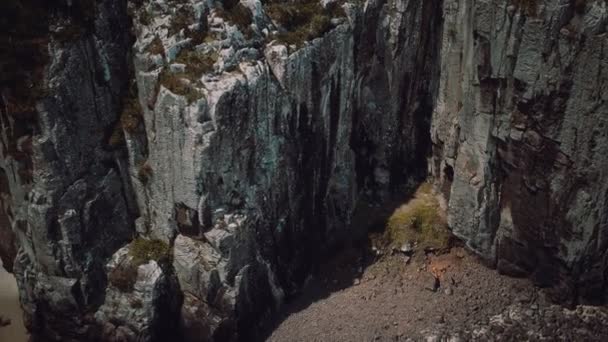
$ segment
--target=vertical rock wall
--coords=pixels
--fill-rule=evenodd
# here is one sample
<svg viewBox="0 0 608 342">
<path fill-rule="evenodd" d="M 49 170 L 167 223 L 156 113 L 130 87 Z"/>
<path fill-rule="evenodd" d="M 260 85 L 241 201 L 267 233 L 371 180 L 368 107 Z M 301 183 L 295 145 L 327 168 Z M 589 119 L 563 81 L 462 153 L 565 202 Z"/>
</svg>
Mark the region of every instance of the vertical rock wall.
<svg viewBox="0 0 608 342">
<path fill-rule="evenodd" d="M 449 200 L 448 219 L 453 232 L 502 272 L 530 276 L 541 284 L 555 287 L 562 299 L 602 300 L 605 290 L 605 232 L 608 225 L 605 84 L 606 4 L 601 1 L 396 1 L 370 0 L 364 3 L 340 3 L 342 10 L 320 19 L 325 30 L 308 31 L 305 41 L 288 43 L 281 39 L 284 30 L 261 1 L 133 1 L 128 4 L 124 1 L 30 2 L 31 8 L 48 10 L 29 41 L 41 58 L 28 60 L 26 72 L 2 80 L 0 184 L 0 257 L 10 261 L 19 246 L 14 268 L 30 330 L 48 340 L 80 340 L 93 337 L 109 340 L 159 340 L 168 335 L 189 340 L 256 339 L 261 324 L 271 317 L 286 295 L 294 294 L 332 246 L 365 232 L 355 230 L 353 217 L 362 204 L 384 201 L 427 175 L 427 167 Z M 141 259 L 141 246 L 168 251 L 168 256 Z"/>
<path fill-rule="evenodd" d="M 7 61 L 16 63 L 16 73 L 3 84 L 2 131 L 2 192 L 11 196 L 9 202 L 4 195 L 2 201 L 9 226 L 16 238 L 19 248 L 14 267 L 28 327 L 35 336 L 42 336 L 46 340 L 71 340 L 85 338 L 88 326 L 86 316 L 102 303 L 106 278 L 103 268 L 105 261 L 132 236 L 133 214 L 129 209 L 128 197 L 122 172 L 125 151 L 112 151 L 107 143 L 121 107 L 122 93 L 126 87 L 127 55 L 129 48 L 129 27 L 125 1 L 80 2 L 71 6 L 61 1 L 44 2 L 24 1 L 15 27 L 26 26 L 20 31 L 7 31 L 12 39 L 23 39 L 23 46 L 15 44 Z"/>
<path fill-rule="evenodd" d="M 605 2 L 556 0 L 523 2 L 481 1 L 445 1 L 440 88 L 432 124 L 433 155 L 431 166 L 433 175 L 439 180 L 449 200 L 449 224 L 455 234 L 465 240 L 469 247 L 497 266 L 499 271 L 515 275 L 530 276 L 540 284 L 555 288 L 558 298 L 596 302 L 605 300 L 606 277 L 606 235 L 608 227 L 608 173 L 608 140 L 606 96 L 606 27 L 608 16 Z"/>
<path fill-rule="evenodd" d="M 142 217 L 137 220 L 140 234 L 173 243 L 173 264 L 184 298 L 181 321 L 187 339 L 220 338 L 227 332 L 239 331 L 241 338 L 257 336 L 258 324 L 270 316 L 285 296 L 296 291 L 331 246 L 364 233 L 351 228 L 353 214 L 359 202 L 387 200 L 393 191 L 424 176 L 430 144 L 429 129 L 438 54 L 439 19 L 432 15 L 440 10 L 440 2 L 370 1 L 365 6 L 345 4 L 346 17 L 333 19 L 333 29 L 300 47 L 284 45 L 266 32 L 276 30 L 259 1 L 242 2 L 252 13 L 251 35 L 233 22 L 228 4 L 192 2 L 144 4 L 137 13 L 152 20 L 136 20 L 135 66 L 145 130 L 127 134 L 135 192 Z M 199 76 L 191 74 L 198 65 L 185 57 L 191 50 L 213 59 L 213 65 Z M 172 28 L 177 17 L 187 21 L 179 30 Z M 202 43 L 195 36 L 205 29 L 208 37 Z M 174 77 L 190 90 L 186 93 L 174 84 Z M 144 164 L 148 175 L 142 178 Z"/>
<path fill-rule="evenodd" d="M 255 338 L 261 322 L 270 317 L 285 295 L 295 292 L 331 246 L 364 232 L 351 230 L 351 219 L 358 203 L 385 200 L 408 183 L 424 177 L 438 48 L 440 2 L 380 1 L 344 5 L 345 16 L 335 16 L 315 40 L 289 45 L 276 40 L 278 25 L 268 17 L 261 2 L 162 1 L 129 3 L 136 40 L 130 57 L 129 20 L 125 1 L 64 3 L 59 1 L 43 5 L 33 2 L 31 7 L 48 9 L 39 33 L 41 56 L 32 83 L 43 85 L 32 103 L 27 129 L 14 129 L 27 121 L 11 119 L 11 108 L 3 108 L 3 149 L 22 153 L 3 153 L 3 208 L 12 229 L 1 231 L 15 236 L 19 247 L 15 268 L 25 312 L 34 336 L 52 340 L 85 338 L 157 340 L 169 329 L 186 340 Z M 143 239 L 157 241 L 145 246 L 169 246 L 170 260 L 137 260 L 136 250 Z M 133 59 L 136 90 L 129 86 L 129 58 Z"/>
</svg>

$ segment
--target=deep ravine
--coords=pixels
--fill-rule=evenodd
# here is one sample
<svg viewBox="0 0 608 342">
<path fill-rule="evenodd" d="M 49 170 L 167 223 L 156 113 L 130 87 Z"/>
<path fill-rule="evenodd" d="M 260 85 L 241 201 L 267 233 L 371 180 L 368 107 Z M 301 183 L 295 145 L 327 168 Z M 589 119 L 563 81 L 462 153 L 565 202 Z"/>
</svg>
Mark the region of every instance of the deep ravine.
<svg viewBox="0 0 608 342">
<path fill-rule="evenodd" d="M 27 1 L 3 3 L 2 40 L 10 49 L 0 55 L 0 146 L 0 258 L 16 276 L 27 327 L 34 338 L 45 340 L 122 340 L 155 341 L 171 338 L 189 341 L 257 340 L 265 337 L 264 328 L 273 321 L 285 300 L 294 296 L 317 267 L 348 242 L 366 237 L 371 218 L 365 210 L 389 205 L 425 180 L 441 193 L 450 230 L 487 265 L 509 275 L 524 277 L 547 289 L 548 299 L 565 304 L 603 304 L 606 299 L 606 235 L 608 228 L 608 137 L 606 30 L 608 11 L 605 1 L 536 0 L 532 1 L 454 0 L 280 1 L 143 0 Z"/>
</svg>

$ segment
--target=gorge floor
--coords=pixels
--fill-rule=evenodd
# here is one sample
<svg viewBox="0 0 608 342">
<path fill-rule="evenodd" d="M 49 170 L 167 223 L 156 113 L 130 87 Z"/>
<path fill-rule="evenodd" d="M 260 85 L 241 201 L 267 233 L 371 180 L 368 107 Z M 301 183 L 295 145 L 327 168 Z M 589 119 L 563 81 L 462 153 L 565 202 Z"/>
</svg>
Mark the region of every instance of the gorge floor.
<svg viewBox="0 0 608 342">
<path fill-rule="evenodd" d="M 379 257 L 366 256 L 354 249 L 337 257 L 323 268 L 315 278 L 309 281 L 303 292 L 287 304 L 267 341 L 396 341 L 411 338 L 418 340 L 424 330 L 439 326 L 449 330 L 458 330 L 486 320 L 492 316 L 502 312 L 512 303 L 523 303 L 538 307 L 547 305 L 542 293 L 527 280 L 503 276 L 485 266 L 472 254 L 459 247 L 445 254 L 436 256 L 417 251 L 406 264 L 407 257 L 401 253 Z M 436 283 L 434 274 L 440 278 L 440 286 L 434 291 Z"/>
</svg>

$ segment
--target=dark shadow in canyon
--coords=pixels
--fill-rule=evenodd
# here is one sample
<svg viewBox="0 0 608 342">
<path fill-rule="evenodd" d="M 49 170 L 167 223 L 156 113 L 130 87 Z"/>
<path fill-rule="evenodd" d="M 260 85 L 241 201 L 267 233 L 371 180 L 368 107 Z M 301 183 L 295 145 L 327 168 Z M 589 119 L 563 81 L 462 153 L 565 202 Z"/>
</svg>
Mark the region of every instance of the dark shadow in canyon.
<svg viewBox="0 0 608 342">
<path fill-rule="evenodd" d="M 411 190 L 406 191 L 400 196 L 395 195 L 389 200 L 381 204 L 375 204 L 363 205 L 359 207 L 353 218 L 352 231 L 365 232 L 362 237 L 334 246 L 331 252 L 323 259 L 328 261 L 318 266 L 305 283 L 301 290 L 293 296 L 287 298 L 280 310 L 273 318 L 268 325 L 261 327 L 260 341 L 266 341 L 278 327 L 290 316 L 306 309 L 314 303 L 325 299 L 335 293 L 356 285 L 367 268 L 375 263 L 379 258 L 372 249 L 372 243 L 369 237 L 370 232 L 383 232 L 389 219 L 395 210 L 412 198 L 415 190 L 423 181 L 419 181 Z"/>
</svg>

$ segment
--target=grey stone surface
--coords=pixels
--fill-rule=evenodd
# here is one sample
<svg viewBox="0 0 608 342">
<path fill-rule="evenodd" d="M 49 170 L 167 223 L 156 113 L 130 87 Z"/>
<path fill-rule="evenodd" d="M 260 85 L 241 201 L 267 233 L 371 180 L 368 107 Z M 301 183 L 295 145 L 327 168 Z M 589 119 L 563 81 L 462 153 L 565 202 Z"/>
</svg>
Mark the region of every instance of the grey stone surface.
<svg viewBox="0 0 608 342">
<path fill-rule="evenodd" d="M 172 316 L 177 315 L 179 302 L 175 298 L 176 288 L 172 287 L 171 279 L 155 260 L 150 260 L 146 263 L 129 267 L 132 263 L 132 258 L 129 254 L 130 245 L 127 245 L 116 252 L 106 267 L 106 271 L 110 278 L 109 284 L 106 290 L 104 304 L 95 312 L 95 320 L 101 328 L 101 339 L 109 341 L 119 340 L 132 341 L 157 341 L 162 334 L 162 330 L 173 328 L 171 324 Z M 118 286 L 112 283 L 114 278 L 111 274 L 122 271 L 126 273 L 120 275 L 133 281 L 132 288 L 126 289 L 122 286 Z"/>
<path fill-rule="evenodd" d="M 179 11 L 192 12 L 197 3 L 184 1 L 169 9 L 145 2 L 136 15 L 150 14 L 156 19 L 143 24 L 136 20 L 135 67 L 148 144 L 145 151 L 132 141 L 141 138 L 126 134 L 131 161 L 144 160 L 152 167 L 152 177 L 145 183 L 139 181 L 136 161 L 131 163 L 131 176 L 139 209 L 151 237 L 174 242 L 174 266 L 184 297 L 182 325 L 192 334 L 197 331 L 213 337 L 232 323 L 240 336 L 256 337 L 258 325 L 270 317 L 285 296 L 295 292 L 326 250 L 335 243 L 365 233 L 351 230 L 351 218 L 358 202 L 383 200 L 424 175 L 430 139 L 428 133 L 432 103 L 433 76 L 438 70 L 432 62 L 421 68 L 417 61 L 438 59 L 439 20 L 429 15 L 439 9 L 439 2 L 396 4 L 373 1 L 366 6 L 345 4 L 348 17 L 323 36 L 304 43 L 302 47 L 286 46 L 278 40 L 264 40 L 265 31 L 277 30 L 265 17 L 260 1 L 242 2 L 253 11 L 255 27 L 251 36 L 244 35 L 212 4 L 208 4 L 207 23 L 215 38 L 194 44 L 186 32 L 170 32 L 165 27 Z M 172 91 L 159 75 L 177 71 L 173 64 L 186 50 L 217 58 L 209 70 L 199 75 L 190 75 L 187 82 L 200 96 L 191 100 Z M 203 309 L 213 313 L 208 320 L 212 329 L 204 330 L 191 318 Z M 166 53 L 160 57 L 149 45 L 158 38 Z"/>
<path fill-rule="evenodd" d="M 572 309 L 568 309 L 557 305 L 539 308 L 533 305 L 514 304 L 508 307 L 505 311 L 491 317 L 480 319 L 479 323 L 452 330 L 440 325 L 421 331 L 421 341 L 544 341 L 569 341 L 574 340 L 597 341 L 604 341 L 608 336 L 606 325 L 608 317 L 608 313 L 604 307 L 599 307 L 580 305 Z"/>
<path fill-rule="evenodd" d="M 446 196 L 449 224 L 455 235 L 502 272 L 528 276 L 554 289 L 558 300 L 604 301 L 608 186 L 608 138 L 606 126 L 606 3 L 595 0 L 577 8 L 567 0 L 546 0 L 531 10 L 494 0 L 373 1 L 344 3 L 345 18 L 333 21 L 327 33 L 299 45 L 285 46 L 275 35 L 282 29 L 269 19 L 260 0 L 242 0 L 241 5 L 252 12 L 251 24 L 234 23 L 230 13 L 236 1 L 97 1 L 94 21 L 66 42 L 49 33 L 48 49 L 50 58 L 42 73 L 47 95 L 36 103 L 36 123 L 17 121 L 2 109 L 0 163 L 0 257 L 10 261 L 19 247 L 14 266 L 29 329 L 52 340 L 82 339 L 99 333 L 118 340 L 154 340 L 163 336 L 163 329 L 180 324 L 179 338 L 220 340 L 259 338 L 260 326 L 274 314 L 285 296 L 296 293 L 313 268 L 335 244 L 364 234 L 365 224 L 353 220 L 358 205 L 385 201 L 430 175 Z M 138 267 L 134 293 L 121 293 L 106 280 L 125 257 L 129 240 L 137 236 L 165 241 L 172 249 L 173 261 L 166 264 L 149 263 Z M 107 146 L 126 101 L 132 74 L 142 115 L 134 127 L 124 128 L 125 146 Z M 192 63 L 183 52 L 209 58 L 203 72 L 189 74 Z M 73 19 L 66 14 L 54 17 L 50 28 L 59 31 Z M 155 316 L 163 306 L 175 314 L 162 320 Z M 133 310 L 114 310 L 140 300 Z M 129 30 L 135 35 L 132 51 Z"/>
<path fill-rule="evenodd" d="M 517 275 L 529 275 L 542 285 L 557 288 L 561 299 L 576 297 L 584 302 L 602 302 L 605 298 L 605 266 L 608 180 L 604 171 L 608 165 L 606 136 L 606 58 L 601 52 L 607 42 L 605 32 L 597 27 L 606 24 L 606 3 L 588 2 L 578 9 L 566 1 L 543 1 L 532 14 L 524 9 L 506 7 L 508 3 L 495 1 L 445 1 L 440 87 L 431 132 L 433 141 L 432 174 L 438 179 L 449 198 L 448 220 L 453 232 L 467 242 L 469 247 L 497 266 L 499 271 Z"/>
<path fill-rule="evenodd" d="M 93 22 L 79 27 L 80 9 L 54 9 L 54 30 L 74 29 L 74 36 L 67 41 L 54 34 L 47 38 L 48 61 L 42 72 L 41 86 L 46 94 L 36 105 L 35 123 L 32 130 L 27 130 L 25 118 L 12 118 L 4 106 L 1 125 L 3 134 L 0 166 L 8 179 L 8 187 L 1 190 L 11 195 L 9 226 L 15 234 L 19 248 L 14 270 L 19 283 L 20 295 L 28 329 L 34 334 L 45 336 L 46 340 L 84 339 L 93 324 L 86 317 L 100 305 L 104 298 L 105 276 L 103 269 L 106 260 L 131 237 L 133 214 L 128 209 L 123 177 L 118 166 L 126 151 L 112 151 L 108 146 L 108 138 L 120 111 L 122 94 L 126 87 L 127 57 L 129 43 L 126 7 L 121 1 L 98 2 L 95 10 L 98 15 Z M 29 145 L 19 157 L 11 152 L 12 139 L 19 141 L 27 140 Z"/>
</svg>

